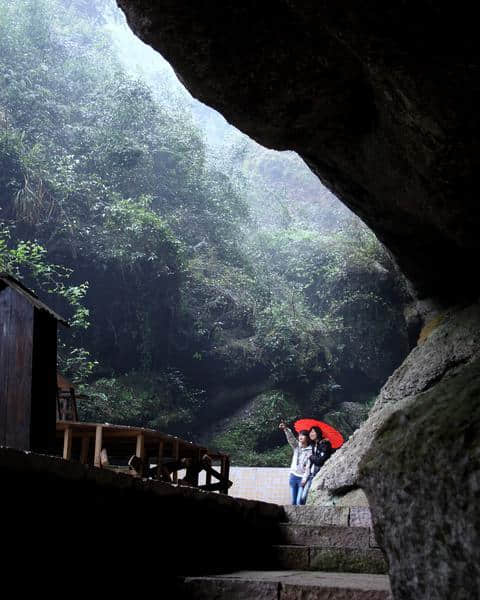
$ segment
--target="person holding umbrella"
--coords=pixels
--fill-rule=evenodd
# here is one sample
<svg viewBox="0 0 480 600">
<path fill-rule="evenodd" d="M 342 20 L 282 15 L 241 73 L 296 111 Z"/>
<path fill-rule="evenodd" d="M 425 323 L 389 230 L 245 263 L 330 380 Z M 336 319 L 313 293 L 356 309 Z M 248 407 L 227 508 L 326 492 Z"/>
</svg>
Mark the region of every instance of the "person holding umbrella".
<svg viewBox="0 0 480 600">
<path fill-rule="evenodd" d="M 312 477 L 316 475 L 325 462 L 326 462 L 333 452 L 330 440 L 325 437 L 321 428 L 317 426 L 313 426 L 309 431 L 309 435 L 312 445 L 312 455 L 310 456 L 310 460 L 313 466 L 312 473 L 311 472 Z"/>
<path fill-rule="evenodd" d="M 308 430 L 299 430 L 298 440 L 284 422 L 280 422 L 279 428 L 283 430 L 286 436 L 288 442 L 294 451 L 291 464 L 289 481 L 292 497 L 292 505 L 304 504 L 306 500 L 306 496 L 304 493 L 304 488 L 308 481 L 312 465 L 310 461 L 312 449 L 310 443 Z"/>
<path fill-rule="evenodd" d="M 309 457 L 310 466 L 308 479 L 303 488 L 302 503 L 305 504 L 313 479 L 333 453 L 335 449 L 340 448 L 344 441 L 342 434 L 326 423 L 312 419 L 301 419 L 294 424 L 296 431 L 308 429 L 309 433 L 309 437 L 311 445 L 311 453 Z"/>
</svg>

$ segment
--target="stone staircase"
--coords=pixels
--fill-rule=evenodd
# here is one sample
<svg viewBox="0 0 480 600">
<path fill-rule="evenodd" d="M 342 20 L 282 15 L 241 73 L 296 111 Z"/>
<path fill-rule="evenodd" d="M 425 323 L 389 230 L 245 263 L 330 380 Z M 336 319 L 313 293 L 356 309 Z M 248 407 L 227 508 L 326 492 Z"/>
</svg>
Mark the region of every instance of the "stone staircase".
<svg viewBox="0 0 480 600">
<path fill-rule="evenodd" d="M 376 542 L 373 534 L 369 509 L 365 507 L 331 507 L 289 506 L 285 509 L 285 522 L 280 525 L 270 552 L 265 553 L 260 570 L 242 571 L 221 575 L 183 578 L 181 598 L 199 600 L 250 600 L 390 600 L 391 596 L 387 568 L 383 554 Z"/>
</svg>

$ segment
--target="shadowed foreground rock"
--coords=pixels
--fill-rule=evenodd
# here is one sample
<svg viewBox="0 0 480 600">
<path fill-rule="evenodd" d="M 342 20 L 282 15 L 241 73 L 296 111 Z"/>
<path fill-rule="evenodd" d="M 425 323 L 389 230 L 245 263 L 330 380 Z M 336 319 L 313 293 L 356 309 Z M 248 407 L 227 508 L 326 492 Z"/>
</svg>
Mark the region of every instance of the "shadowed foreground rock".
<svg viewBox="0 0 480 600">
<path fill-rule="evenodd" d="M 416 397 L 415 401 L 392 415 L 381 429 L 361 465 L 361 482 L 369 496 L 374 519 L 376 537 L 385 549 L 390 563 L 392 587 L 396 600 L 410 600 L 418 597 L 418 590 L 422 590 L 422 598 L 466 600 L 480 597 L 480 566 L 477 558 L 480 545 L 480 400 L 480 359 L 463 369 L 461 373 L 439 384 L 433 389 Z"/>
<path fill-rule="evenodd" d="M 121 594 L 131 585 L 138 591 L 142 585 L 161 585 L 161 597 L 168 597 L 169 591 L 175 590 L 177 575 L 214 573 L 241 568 L 255 568 L 268 547 L 280 521 L 284 518 L 283 508 L 273 504 L 238 499 L 185 487 L 175 487 L 166 483 L 139 480 L 127 475 L 104 470 L 61 459 L 0 447 L 0 475 L 2 483 L 2 509 L 4 517 L 2 540 L 5 550 L 2 566 L 5 573 L 20 570 L 32 579 L 68 575 L 71 587 L 91 593 L 93 587 Z"/>
</svg>

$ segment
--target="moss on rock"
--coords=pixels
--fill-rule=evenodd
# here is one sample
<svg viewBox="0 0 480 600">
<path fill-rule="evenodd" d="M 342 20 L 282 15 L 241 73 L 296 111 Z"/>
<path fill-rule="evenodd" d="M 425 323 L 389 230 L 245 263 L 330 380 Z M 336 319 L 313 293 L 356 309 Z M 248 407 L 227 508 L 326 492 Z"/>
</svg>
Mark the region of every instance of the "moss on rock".
<svg viewBox="0 0 480 600">
<path fill-rule="evenodd" d="M 480 359 L 463 368 L 456 376 L 441 382 L 427 392 L 418 395 L 391 416 L 379 431 L 375 440 L 360 466 L 360 482 L 367 492 L 374 519 L 376 538 L 385 549 L 389 559 L 392 587 L 396 600 L 406 600 L 412 598 L 476 598 L 479 592 L 480 570 L 477 558 L 480 541 L 480 522 L 478 508 L 480 495 Z"/>
</svg>

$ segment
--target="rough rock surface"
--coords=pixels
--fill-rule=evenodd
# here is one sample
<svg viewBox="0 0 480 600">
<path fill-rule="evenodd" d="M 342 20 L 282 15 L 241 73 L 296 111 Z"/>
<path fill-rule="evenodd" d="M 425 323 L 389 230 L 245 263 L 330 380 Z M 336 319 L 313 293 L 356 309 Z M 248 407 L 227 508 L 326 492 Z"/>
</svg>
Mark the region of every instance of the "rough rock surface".
<svg viewBox="0 0 480 600">
<path fill-rule="evenodd" d="M 333 456 L 322 469 L 312 484 L 310 502 L 319 504 L 335 502 L 335 497 L 348 491 L 357 485 L 359 463 L 369 448 L 378 431 L 392 413 L 416 400 L 416 395 L 435 386 L 439 381 L 457 376 L 464 366 L 480 355 L 480 304 L 477 303 L 462 309 L 453 309 L 436 318 L 434 327 L 426 329 L 430 332 L 413 350 L 404 362 L 389 379 L 381 391 L 368 419 Z"/>
<path fill-rule="evenodd" d="M 285 516 L 285 522 L 307 525 L 325 525 L 348 526 L 350 517 L 350 507 L 344 507 L 340 508 L 327 506 L 286 505 L 283 507 Z"/>
<path fill-rule="evenodd" d="M 322 546 L 330 548 L 362 548 L 369 547 L 370 531 L 369 527 L 331 526 L 317 526 L 293 524 L 282 524 L 280 528 L 279 543 L 286 544 L 313 546 Z"/>
<path fill-rule="evenodd" d="M 315 2 L 304 0 L 225 1 L 208 3 L 189 0 L 117 0 L 135 33 L 166 56 L 193 95 L 222 112 L 227 119 L 266 146 L 297 150 L 332 191 L 360 215 L 391 249 L 403 271 L 423 294 L 455 298 L 479 288 L 479 279 L 464 276 L 475 271 L 480 239 L 476 187 L 480 161 L 480 114 L 477 108 L 480 98 L 480 46 L 473 4 L 458 8 L 426 1 L 330 0 Z"/>
<path fill-rule="evenodd" d="M 419 394 L 409 405 L 395 412 L 381 429 L 361 465 L 361 483 L 369 497 L 374 519 L 376 537 L 387 553 L 393 592 L 396 600 L 409 600 L 413 598 L 466 600 L 480 597 L 480 566 L 477 558 L 480 545 L 480 514 L 478 510 L 480 497 L 480 360 L 475 360 L 455 376 L 449 377 L 427 392 Z"/>
<path fill-rule="evenodd" d="M 369 503 L 367 498 L 363 490 L 359 489 L 355 489 L 345 494 L 335 502 L 335 507 L 350 507 L 350 513 L 354 510 L 361 512 L 363 510 L 369 512 Z"/>
</svg>

